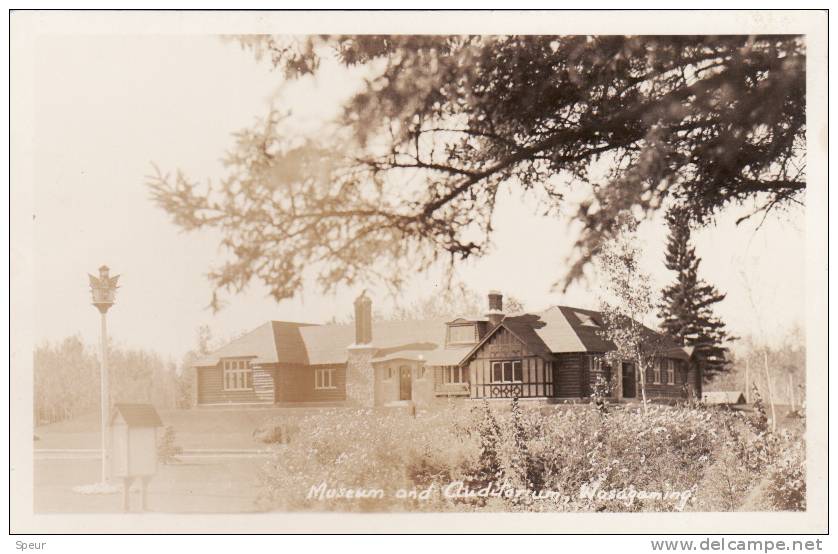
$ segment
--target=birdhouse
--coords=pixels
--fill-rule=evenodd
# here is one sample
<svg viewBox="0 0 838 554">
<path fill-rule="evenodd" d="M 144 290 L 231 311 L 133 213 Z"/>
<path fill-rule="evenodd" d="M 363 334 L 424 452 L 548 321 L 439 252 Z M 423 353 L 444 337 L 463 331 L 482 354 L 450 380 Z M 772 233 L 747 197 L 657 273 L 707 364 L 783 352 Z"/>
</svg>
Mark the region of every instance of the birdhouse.
<svg viewBox="0 0 838 554">
<path fill-rule="evenodd" d="M 157 452 L 156 429 L 162 426 L 162 421 L 153 406 L 149 404 L 115 404 L 110 423 L 111 433 L 111 445 L 112 473 L 114 477 L 132 478 L 137 477 L 150 477 L 156 473 L 157 465 Z"/>
<path fill-rule="evenodd" d="M 110 307 L 115 303 L 115 297 L 119 275 L 112 277 L 109 274 L 109 269 L 105 264 L 99 268 L 99 277 L 88 274 L 92 298 L 92 304 L 98 308 L 103 313 L 107 312 Z"/>
</svg>

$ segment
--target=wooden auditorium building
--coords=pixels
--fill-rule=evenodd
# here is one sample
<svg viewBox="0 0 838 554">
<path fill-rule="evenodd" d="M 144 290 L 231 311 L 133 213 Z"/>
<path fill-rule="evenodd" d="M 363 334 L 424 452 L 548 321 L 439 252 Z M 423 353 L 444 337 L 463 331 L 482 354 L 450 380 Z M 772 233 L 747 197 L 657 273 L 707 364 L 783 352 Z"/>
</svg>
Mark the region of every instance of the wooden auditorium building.
<svg viewBox="0 0 838 554">
<path fill-rule="evenodd" d="M 318 325 L 271 320 L 196 362 L 194 370 L 194 402 L 198 407 L 257 405 L 303 406 L 324 405 L 386 406 L 410 403 L 420 408 L 449 398 L 476 399 L 539 399 L 550 402 L 589 399 L 594 384 L 603 378 L 611 384 L 611 395 L 616 401 L 640 396 L 639 377 L 633 363 L 625 361 L 614 368 L 604 362 L 603 354 L 615 348 L 600 336 L 603 323 L 600 312 L 558 305 L 537 313 L 504 314 L 502 295 L 494 290 L 488 294 L 488 311 L 484 316 L 458 318 L 453 320 L 373 321 L 371 300 L 364 293 L 355 300 L 355 323 Z M 690 361 L 690 349 L 668 343 L 646 373 L 646 396 L 652 399 L 675 399 L 693 395 L 700 398 L 702 377 L 698 368 Z"/>
</svg>

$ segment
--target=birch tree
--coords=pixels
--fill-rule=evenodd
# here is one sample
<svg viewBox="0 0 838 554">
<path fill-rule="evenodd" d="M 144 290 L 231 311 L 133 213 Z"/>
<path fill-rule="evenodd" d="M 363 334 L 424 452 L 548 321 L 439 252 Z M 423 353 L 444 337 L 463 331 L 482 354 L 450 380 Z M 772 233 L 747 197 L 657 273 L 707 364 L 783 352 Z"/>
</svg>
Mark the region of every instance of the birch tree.
<svg viewBox="0 0 838 554">
<path fill-rule="evenodd" d="M 639 377 L 643 411 L 647 413 L 646 372 L 652 365 L 659 346 L 655 333 L 643 325 L 642 321 L 651 315 L 655 307 L 655 301 L 650 275 L 642 271 L 639 265 L 641 252 L 637 235 L 637 220 L 627 213 L 621 213 L 615 223 L 619 231 L 615 238 L 603 244 L 594 259 L 601 286 L 600 306 L 604 325 L 600 336 L 614 344 L 615 349 L 605 355 L 613 367 L 621 367 L 622 362 L 628 360 L 635 364 Z"/>
</svg>

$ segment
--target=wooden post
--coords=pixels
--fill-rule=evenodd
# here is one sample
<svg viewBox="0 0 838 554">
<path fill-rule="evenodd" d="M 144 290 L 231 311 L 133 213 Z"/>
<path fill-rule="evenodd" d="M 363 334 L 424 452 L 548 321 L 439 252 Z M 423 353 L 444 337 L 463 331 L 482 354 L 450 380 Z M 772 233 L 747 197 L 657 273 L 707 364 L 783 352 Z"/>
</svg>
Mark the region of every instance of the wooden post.
<svg viewBox="0 0 838 554">
<path fill-rule="evenodd" d="M 110 403 L 109 399 L 108 376 L 108 345 L 107 328 L 106 311 L 100 311 L 101 318 L 100 339 L 100 399 L 101 437 L 101 479 L 103 484 L 107 482 L 109 474 L 108 467 L 108 436 L 109 430 L 108 426 L 109 408 Z"/>
<path fill-rule="evenodd" d="M 123 477 L 123 512 L 130 512 L 130 490 L 132 478 L 128 477 Z"/>
<path fill-rule="evenodd" d="M 146 476 L 141 478 L 141 510 L 146 512 L 147 508 L 147 493 L 148 483 L 151 477 Z"/>
</svg>

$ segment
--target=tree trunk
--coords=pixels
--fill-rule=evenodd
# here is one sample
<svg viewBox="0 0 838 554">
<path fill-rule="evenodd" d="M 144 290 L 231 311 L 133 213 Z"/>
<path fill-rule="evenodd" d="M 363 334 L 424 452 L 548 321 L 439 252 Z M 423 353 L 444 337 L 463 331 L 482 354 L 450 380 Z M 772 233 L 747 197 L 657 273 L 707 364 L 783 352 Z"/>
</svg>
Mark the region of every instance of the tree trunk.
<svg viewBox="0 0 838 554">
<path fill-rule="evenodd" d="M 771 417 L 772 421 L 771 426 L 772 432 L 776 432 L 776 424 L 777 426 L 775 403 L 774 399 L 772 381 L 769 373 L 768 364 L 768 359 L 767 350 L 763 350 L 763 359 L 764 369 L 767 385 L 769 400 L 771 411 Z"/>
<path fill-rule="evenodd" d="M 644 416 L 648 414 L 647 400 L 646 395 L 645 368 L 642 363 L 642 359 L 639 355 L 636 359 L 637 369 L 640 375 L 641 400 L 642 404 L 642 408 Z"/>
<path fill-rule="evenodd" d="M 745 397 L 746 403 L 750 404 L 751 399 L 750 386 L 750 361 L 749 357 L 745 357 Z"/>
</svg>

